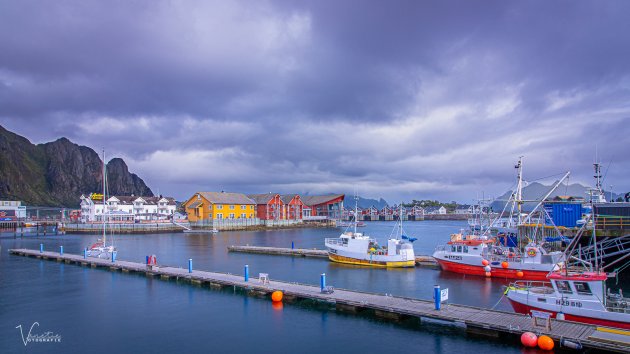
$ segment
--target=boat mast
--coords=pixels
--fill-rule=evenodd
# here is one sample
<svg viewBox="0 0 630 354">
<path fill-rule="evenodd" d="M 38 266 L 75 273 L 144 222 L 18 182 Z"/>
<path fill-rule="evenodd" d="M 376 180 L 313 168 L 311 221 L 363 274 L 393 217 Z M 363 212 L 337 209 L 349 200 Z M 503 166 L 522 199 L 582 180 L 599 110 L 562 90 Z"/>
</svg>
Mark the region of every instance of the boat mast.
<svg viewBox="0 0 630 354">
<path fill-rule="evenodd" d="M 522 213 L 522 203 L 523 205 L 522 198 L 522 162 L 523 156 L 520 156 L 517 164 L 515 167 L 517 170 L 517 189 L 516 193 L 515 202 L 517 203 L 518 221 L 518 225 L 520 225 L 522 221 L 521 217 Z"/>
<path fill-rule="evenodd" d="M 358 220 L 357 216 L 358 208 L 358 195 L 356 192 L 354 197 L 355 201 L 355 205 L 354 220 L 354 234 L 358 233 L 357 232 L 357 226 Z"/>
<path fill-rule="evenodd" d="M 106 183 L 106 173 L 105 156 L 104 147 L 103 150 L 103 169 L 102 167 L 103 175 L 102 181 L 103 185 L 103 195 L 102 199 L 103 207 L 103 247 L 107 246 L 106 245 L 106 219 L 105 213 L 106 203 L 105 198 L 106 200 L 106 189 L 105 185 Z"/>
</svg>

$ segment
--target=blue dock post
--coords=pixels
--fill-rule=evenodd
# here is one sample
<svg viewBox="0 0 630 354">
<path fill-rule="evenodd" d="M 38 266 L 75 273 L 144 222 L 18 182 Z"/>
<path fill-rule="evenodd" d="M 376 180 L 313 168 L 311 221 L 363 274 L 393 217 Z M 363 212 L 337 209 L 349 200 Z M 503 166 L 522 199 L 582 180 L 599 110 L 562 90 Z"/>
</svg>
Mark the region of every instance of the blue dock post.
<svg viewBox="0 0 630 354">
<path fill-rule="evenodd" d="M 43 253 L 43 244 L 40 243 L 40 253 Z"/>
<path fill-rule="evenodd" d="M 60 255 L 63 255 L 63 246 L 60 246 Z"/>
<path fill-rule="evenodd" d="M 436 310 L 440 310 L 441 306 L 441 292 L 440 287 L 439 285 L 435 285 L 434 288 L 434 292 L 435 308 Z"/>
<path fill-rule="evenodd" d="M 320 287 L 322 291 L 326 288 L 326 274 L 324 273 L 322 273 L 320 277 Z"/>
<path fill-rule="evenodd" d="M 112 252 L 112 256 L 111 259 L 112 263 L 116 261 L 116 252 Z"/>
<path fill-rule="evenodd" d="M 87 253 L 87 248 L 84 248 L 83 253 L 83 258 L 86 259 Z"/>
<path fill-rule="evenodd" d="M 248 282 L 249 278 L 249 267 L 250 266 L 246 265 L 244 267 L 244 281 L 247 282 Z"/>
<path fill-rule="evenodd" d="M 146 256 L 146 263 L 144 263 L 148 265 L 149 263 L 149 256 Z"/>
<path fill-rule="evenodd" d="M 290 248 L 294 249 L 294 243 L 292 240 L 292 246 L 291 244 L 292 247 Z"/>
<path fill-rule="evenodd" d="M 192 259 L 189 259 L 188 262 L 188 269 L 189 273 L 192 273 Z"/>
</svg>

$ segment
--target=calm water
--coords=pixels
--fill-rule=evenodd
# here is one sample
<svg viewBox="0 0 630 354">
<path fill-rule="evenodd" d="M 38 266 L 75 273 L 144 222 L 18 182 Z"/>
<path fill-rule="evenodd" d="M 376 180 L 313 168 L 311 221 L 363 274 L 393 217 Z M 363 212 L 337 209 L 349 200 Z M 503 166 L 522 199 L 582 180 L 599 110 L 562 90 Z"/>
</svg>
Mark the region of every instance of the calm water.
<svg viewBox="0 0 630 354">
<path fill-rule="evenodd" d="M 312 353 L 332 352 L 347 353 L 392 353 L 407 350 L 426 353 L 458 353 L 483 352 L 520 353 L 521 349 L 513 344 L 468 337 L 455 329 L 426 326 L 407 326 L 293 305 L 274 308 L 269 300 L 131 275 L 9 255 L 7 249 L 24 247 L 38 249 L 41 242 L 47 250 L 58 250 L 62 244 L 65 252 L 78 254 L 97 238 L 92 235 L 74 235 L 14 238 L 5 234 L 0 240 L 0 352 L 210 352 L 214 353 L 289 352 Z M 320 273 L 327 273 L 327 283 L 336 287 L 430 299 L 434 283 L 449 288 L 450 302 L 491 308 L 500 300 L 505 282 L 445 273 L 431 269 L 384 270 L 341 265 L 319 259 L 228 253 L 226 246 L 243 244 L 286 247 L 323 248 L 323 238 L 339 236 L 339 229 L 297 229 L 260 232 L 222 232 L 215 235 L 193 234 L 124 235 L 115 237 L 119 259 L 143 262 L 146 255 L 156 254 L 158 263 L 186 267 L 189 258 L 193 259 L 194 268 L 242 274 L 243 265 L 249 264 L 251 274 L 268 273 L 272 279 L 318 284 Z M 406 233 L 419 238 L 414 245 L 417 254 L 430 254 L 436 245 L 447 241 L 450 234 L 459 230 L 466 223 L 447 221 L 406 222 Z M 33 329 L 34 335 L 50 331 L 63 337 L 61 343 L 35 343 L 23 344 L 17 326 L 21 324 L 26 333 L 35 320 L 41 325 Z M 373 222 L 361 230 L 384 242 L 394 225 L 390 222 Z M 496 308 L 507 310 L 511 309 L 504 298 Z"/>
</svg>

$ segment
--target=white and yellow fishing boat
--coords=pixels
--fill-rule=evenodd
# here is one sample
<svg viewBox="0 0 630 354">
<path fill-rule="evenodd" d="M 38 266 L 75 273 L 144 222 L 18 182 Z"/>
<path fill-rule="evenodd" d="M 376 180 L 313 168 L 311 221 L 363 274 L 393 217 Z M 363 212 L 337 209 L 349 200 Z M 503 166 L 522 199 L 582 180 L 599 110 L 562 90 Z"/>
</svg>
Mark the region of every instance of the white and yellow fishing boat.
<svg viewBox="0 0 630 354">
<path fill-rule="evenodd" d="M 397 225 L 400 229 L 397 237 L 390 237 L 387 242 L 387 245 L 380 246 L 375 239 L 362 233 L 356 232 L 356 223 L 353 231 L 347 231 L 343 233 L 337 238 L 325 238 L 325 246 L 327 247 L 330 260 L 336 262 L 357 265 L 377 267 L 415 267 L 415 256 L 412 243 L 416 238 L 410 238 L 404 235 L 402 229 L 402 220 Z"/>
</svg>

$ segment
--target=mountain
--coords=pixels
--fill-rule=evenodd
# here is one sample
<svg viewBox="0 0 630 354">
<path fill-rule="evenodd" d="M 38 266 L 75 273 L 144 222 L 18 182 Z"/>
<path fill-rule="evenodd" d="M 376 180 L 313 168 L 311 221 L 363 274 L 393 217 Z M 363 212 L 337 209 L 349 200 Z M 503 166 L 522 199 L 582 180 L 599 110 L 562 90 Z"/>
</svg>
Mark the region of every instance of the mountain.
<svg viewBox="0 0 630 354">
<path fill-rule="evenodd" d="M 389 204 L 382 198 L 378 199 L 371 199 L 359 197 L 357 203 L 359 208 L 368 208 L 374 206 L 379 210 L 383 208 Z M 346 199 L 344 202 L 344 206 L 351 209 L 354 208 L 354 198 L 350 196 L 346 195 Z"/>
<path fill-rule="evenodd" d="M 90 148 L 78 145 L 65 138 L 61 138 L 53 142 L 35 145 L 25 138 L 9 131 L 0 125 L 0 200 L 19 200 L 28 205 L 77 207 L 80 202 L 79 197 L 84 194 L 102 191 L 102 161 L 96 152 Z M 130 173 L 123 159 L 115 158 L 107 163 L 109 195 L 131 195 L 154 196 L 151 190 L 138 175 Z"/>
<path fill-rule="evenodd" d="M 537 202 L 549 192 L 555 183 L 552 185 L 545 185 L 538 182 L 533 182 L 522 189 L 523 200 L 530 201 L 523 204 L 523 211 L 531 211 L 536 206 Z M 587 192 L 590 187 L 584 186 L 575 182 L 574 184 L 565 185 L 561 185 L 548 197 L 551 198 L 558 196 L 572 196 L 587 199 L 588 195 Z M 496 199 L 490 205 L 493 211 L 499 212 L 502 210 L 509 199 L 513 191 L 508 191 Z M 606 198 L 610 195 L 606 191 Z"/>
</svg>

